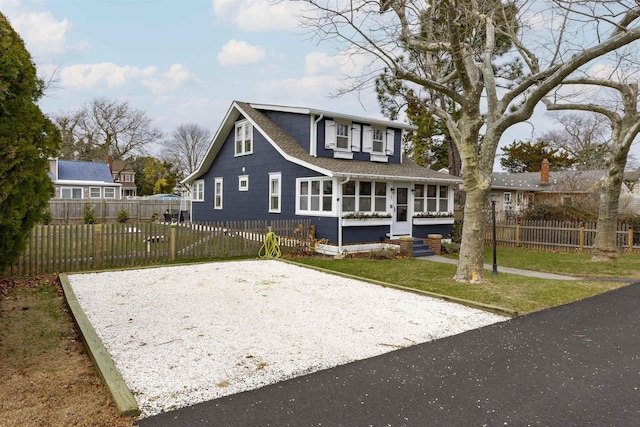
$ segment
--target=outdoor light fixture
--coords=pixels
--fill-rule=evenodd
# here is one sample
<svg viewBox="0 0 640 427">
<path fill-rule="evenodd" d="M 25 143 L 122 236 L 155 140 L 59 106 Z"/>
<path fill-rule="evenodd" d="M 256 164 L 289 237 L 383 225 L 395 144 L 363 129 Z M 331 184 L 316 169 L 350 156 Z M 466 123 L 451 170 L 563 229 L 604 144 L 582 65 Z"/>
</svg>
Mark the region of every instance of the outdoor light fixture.
<svg viewBox="0 0 640 427">
<path fill-rule="evenodd" d="M 395 188 L 391 187 L 390 189 L 392 193 L 395 193 Z"/>
<path fill-rule="evenodd" d="M 496 202 L 496 195 L 493 193 L 490 194 L 490 199 L 492 211 L 493 235 L 493 266 L 492 275 L 498 275 L 497 264 L 497 245 L 496 222 L 496 208 L 495 210 Z"/>
</svg>

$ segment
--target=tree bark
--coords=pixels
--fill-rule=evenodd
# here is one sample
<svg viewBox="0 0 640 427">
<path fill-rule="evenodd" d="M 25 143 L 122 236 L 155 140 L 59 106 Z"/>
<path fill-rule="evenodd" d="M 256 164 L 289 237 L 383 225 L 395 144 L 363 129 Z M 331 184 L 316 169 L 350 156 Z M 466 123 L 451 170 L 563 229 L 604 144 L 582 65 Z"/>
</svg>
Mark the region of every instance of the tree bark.
<svg viewBox="0 0 640 427">
<path fill-rule="evenodd" d="M 619 205 L 619 200 L 623 179 L 624 169 L 626 164 L 629 146 L 624 147 L 615 146 L 608 163 L 607 173 L 600 190 L 600 197 L 595 241 L 592 251 L 592 261 L 598 262 L 603 261 L 610 261 L 618 258 L 620 254 L 617 242 L 617 229 Z"/>
</svg>

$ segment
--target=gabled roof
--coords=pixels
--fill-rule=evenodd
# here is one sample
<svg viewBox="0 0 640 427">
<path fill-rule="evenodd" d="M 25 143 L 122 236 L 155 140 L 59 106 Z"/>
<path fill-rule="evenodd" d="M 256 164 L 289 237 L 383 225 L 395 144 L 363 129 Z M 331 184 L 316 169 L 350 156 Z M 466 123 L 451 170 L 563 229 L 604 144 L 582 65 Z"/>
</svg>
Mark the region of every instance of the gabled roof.
<svg viewBox="0 0 640 427">
<path fill-rule="evenodd" d="M 133 165 L 129 162 L 122 160 L 113 160 L 112 163 L 111 169 L 113 173 L 119 173 L 124 171 L 129 172 L 134 172 Z"/>
<path fill-rule="evenodd" d="M 272 106 L 234 101 L 214 138 L 205 157 L 195 172 L 185 178 L 182 182 L 191 182 L 201 176 L 210 168 L 226 137 L 233 128 L 236 120 L 242 115 L 258 130 L 285 159 L 292 162 L 330 177 L 341 177 L 379 179 L 390 179 L 402 181 L 413 181 L 462 182 L 459 178 L 419 166 L 410 160 L 401 164 L 383 163 L 364 161 L 347 160 L 312 156 L 293 138 L 278 125 L 260 110 L 270 110 L 294 112 L 304 114 L 324 115 L 329 117 L 345 119 L 400 129 L 414 129 L 416 127 L 396 122 L 377 120 L 317 110 L 294 107 Z"/>
<path fill-rule="evenodd" d="M 58 181 L 90 181 L 113 184 L 113 179 L 109 167 L 107 163 L 80 161 L 58 160 Z"/>
</svg>

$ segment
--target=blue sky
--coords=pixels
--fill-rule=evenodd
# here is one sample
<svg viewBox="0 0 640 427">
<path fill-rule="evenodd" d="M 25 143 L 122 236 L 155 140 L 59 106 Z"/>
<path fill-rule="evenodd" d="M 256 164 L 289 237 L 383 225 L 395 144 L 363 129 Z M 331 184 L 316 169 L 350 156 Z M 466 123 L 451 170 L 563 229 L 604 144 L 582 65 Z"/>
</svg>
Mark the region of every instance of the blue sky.
<svg viewBox="0 0 640 427">
<path fill-rule="evenodd" d="M 75 109 L 96 97 L 125 100 L 133 107 L 145 111 L 162 131 L 168 134 L 182 123 L 196 123 L 215 132 L 233 100 L 309 107 L 369 117 L 381 118 L 373 90 L 334 98 L 330 97 L 359 64 L 352 64 L 350 58 L 328 43 L 319 43 L 297 26 L 296 15 L 300 2 L 282 1 L 272 6 L 268 0 L 0 0 L 0 9 L 23 38 L 43 79 L 53 78 L 53 83 L 40 104 L 45 113 L 54 114 Z M 503 138 L 502 145 L 517 140 L 529 140 L 548 128 L 549 121 L 541 110 L 531 121 L 538 127 L 522 124 L 509 130 Z"/>
</svg>

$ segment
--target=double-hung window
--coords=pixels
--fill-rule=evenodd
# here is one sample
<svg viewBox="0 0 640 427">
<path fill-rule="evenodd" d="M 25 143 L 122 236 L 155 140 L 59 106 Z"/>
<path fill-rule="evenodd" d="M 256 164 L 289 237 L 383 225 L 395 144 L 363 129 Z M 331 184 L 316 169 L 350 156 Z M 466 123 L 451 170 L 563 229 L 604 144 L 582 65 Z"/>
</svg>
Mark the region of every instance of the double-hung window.
<svg viewBox="0 0 640 427">
<path fill-rule="evenodd" d="M 511 192 L 504 192 L 503 195 L 503 210 L 511 210 L 511 196 L 512 196 Z"/>
<path fill-rule="evenodd" d="M 244 121 L 236 123 L 235 128 L 235 156 L 238 156 L 252 154 L 253 150 L 253 129 L 251 124 L 247 121 Z"/>
<path fill-rule="evenodd" d="M 305 214 L 329 213 L 333 211 L 333 207 L 332 203 L 333 197 L 333 184 L 331 178 L 305 178 L 297 180 L 297 212 Z"/>
<path fill-rule="evenodd" d="M 90 187 L 89 190 L 89 197 L 92 198 L 101 198 L 102 196 L 102 194 L 101 187 Z"/>
<path fill-rule="evenodd" d="M 104 191 L 104 198 L 107 199 L 115 199 L 116 197 L 116 192 L 114 187 L 105 187 L 103 191 Z"/>
<path fill-rule="evenodd" d="M 281 213 L 281 173 L 269 173 L 269 212 L 274 213 Z"/>
<path fill-rule="evenodd" d="M 204 180 L 197 180 L 193 182 L 192 193 L 192 201 L 204 201 Z"/>
<path fill-rule="evenodd" d="M 349 135 L 350 125 L 343 123 L 336 123 L 336 148 L 343 150 L 350 150 L 350 140 Z"/>
<path fill-rule="evenodd" d="M 385 154 L 385 140 L 386 134 L 384 130 L 380 128 L 372 128 L 372 153 L 381 154 Z"/>
<path fill-rule="evenodd" d="M 223 178 L 219 177 L 221 178 L 215 178 L 214 183 L 214 209 L 223 209 Z"/>
</svg>

